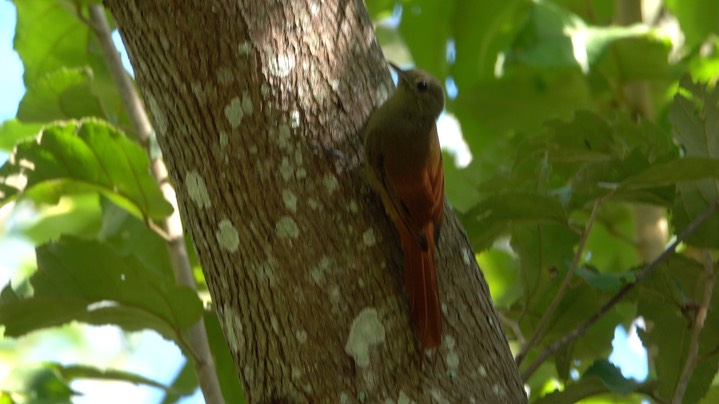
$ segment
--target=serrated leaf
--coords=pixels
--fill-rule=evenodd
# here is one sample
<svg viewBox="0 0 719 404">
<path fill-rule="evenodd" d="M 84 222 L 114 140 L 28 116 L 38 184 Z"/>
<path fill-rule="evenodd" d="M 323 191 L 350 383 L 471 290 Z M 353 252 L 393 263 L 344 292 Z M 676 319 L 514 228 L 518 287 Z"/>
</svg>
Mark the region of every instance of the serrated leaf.
<svg viewBox="0 0 719 404">
<path fill-rule="evenodd" d="M 28 88 L 20 103 L 17 114 L 18 119 L 24 122 L 44 122 L 67 119 L 78 119 L 91 116 L 96 117 L 103 117 L 104 115 L 101 105 L 92 92 L 91 87 L 91 71 L 86 68 L 77 68 L 71 69 L 61 68 L 36 79 Z"/>
<path fill-rule="evenodd" d="M 147 218 L 164 218 L 172 212 L 172 207 L 162 196 L 158 187 L 149 172 L 149 161 L 143 150 L 136 144 L 125 137 L 122 133 L 103 122 L 95 120 L 48 125 L 36 141 L 29 141 L 19 144 L 10 159 L 0 170 L 0 203 L 5 203 L 17 197 L 29 197 L 36 201 L 54 204 L 64 195 L 94 191 L 101 193 L 138 217 Z"/>
<path fill-rule="evenodd" d="M 0 295 L 0 324 L 4 325 L 6 336 L 16 337 L 35 330 L 59 325 L 72 321 L 79 321 L 94 324 L 115 324 L 127 330 L 153 329 L 165 337 L 180 342 L 181 333 L 197 321 L 202 313 L 202 305 L 196 293 L 190 288 L 175 285 L 173 278 L 160 276 L 146 268 L 132 256 L 121 257 L 105 244 L 97 241 L 87 241 L 65 236 L 60 241 L 46 244 L 37 248 L 38 270 L 30 279 L 35 295 L 25 299 L 19 299 L 12 293 L 5 291 Z"/>
<path fill-rule="evenodd" d="M 12 151 L 17 142 L 37 136 L 40 132 L 42 128 L 42 124 L 25 123 L 21 122 L 16 119 L 9 119 L 0 124 L 0 150 Z"/>
</svg>

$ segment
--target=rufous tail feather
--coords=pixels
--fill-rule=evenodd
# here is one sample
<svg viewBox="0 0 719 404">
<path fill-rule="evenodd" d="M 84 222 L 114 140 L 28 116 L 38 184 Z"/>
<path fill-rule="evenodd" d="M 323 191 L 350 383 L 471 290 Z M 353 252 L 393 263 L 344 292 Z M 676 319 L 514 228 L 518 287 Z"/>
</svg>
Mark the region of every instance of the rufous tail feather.
<svg viewBox="0 0 719 404">
<path fill-rule="evenodd" d="M 425 350 L 439 346 L 442 334 L 442 317 L 438 291 L 436 268 L 434 260 L 434 232 L 431 223 L 424 232 L 429 242 L 429 248 L 424 251 L 413 236 L 403 228 L 400 233 L 404 257 L 404 264 L 405 282 L 410 304 L 411 317 L 418 331 L 421 348 Z"/>
</svg>

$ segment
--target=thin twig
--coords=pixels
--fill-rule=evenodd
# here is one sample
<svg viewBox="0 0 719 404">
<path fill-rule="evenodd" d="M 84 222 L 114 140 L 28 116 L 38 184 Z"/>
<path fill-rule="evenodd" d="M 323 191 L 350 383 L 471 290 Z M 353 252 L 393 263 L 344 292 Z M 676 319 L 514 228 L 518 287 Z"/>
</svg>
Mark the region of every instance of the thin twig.
<svg viewBox="0 0 719 404">
<path fill-rule="evenodd" d="M 553 316 L 561 300 L 566 293 L 583 254 L 586 243 L 602 203 L 601 197 L 595 203 L 589 218 L 580 238 L 578 246 L 572 262 L 564 278 L 559 290 L 555 295 L 547 310 L 545 312 L 529 341 L 525 344 L 523 344 L 522 349 L 515 359 L 518 367 L 521 364 L 528 352 L 541 337 Z"/>
<path fill-rule="evenodd" d="M 585 333 L 589 327 L 595 323 L 602 317 L 615 305 L 620 301 L 635 287 L 648 277 L 655 268 L 675 252 L 676 248 L 712 215 L 716 211 L 719 206 L 719 199 L 712 202 L 699 216 L 690 223 L 687 227 L 664 252 L 646 266 L 636 277 L 635 282 L 626 285 L 618 292 L 602 307 L 582 324 L 563 337 L 546 348 L 522 373 L 522 378 L 525 382 L 536 371 L 543 362 L 561 348 Z"/>
<path fill-rule="evenodd" d="M 704 277 L 703 281 L 704 289 L 703 297 L 697 312 L 692 331 L 687 357 L 672 400 L 672 404 L 681 404 L 688 385 L 698 361 L 699 343 L 699 338 L 704 325 L 709 307 L 711 302 L 715 279 L 714 274 L 714 265 L 712 261 L 711 253 L 708 249 L 703 251 L 704 259 Z"/>
<path fill-rule="evenodd" d="M 142 102 L 132 81 L 123 67 L 119 54 L 113 43 L 104 8 L 101 4 L 93 4 L 89 6 L 90 16 L 90 24 L 100 43 L 104 58 L 130 117 L 137 138 L 151 156 L 149 149 L 152 127 Z M 154 231 L 162 236 L 166 240 L 169 255 L 177 283 L 196 290 L 196 284 L 184 241 L 184 234 L 174 191 L 171 184 L 167 181 L 167 171 L 162 159 L 154 159 L 152 163 L 151 171 L 159 185 L 164 197 L 174 206 L 173 214 L 164 219 L 161 226 L 154 225 L 148 226 Z M 188 331 L 188 354 L 192 357 L 196 373 L 206 403 L 224 404 L 224 400 L 220 387 L 203 319 L 201 317 Z"/>
</svg>

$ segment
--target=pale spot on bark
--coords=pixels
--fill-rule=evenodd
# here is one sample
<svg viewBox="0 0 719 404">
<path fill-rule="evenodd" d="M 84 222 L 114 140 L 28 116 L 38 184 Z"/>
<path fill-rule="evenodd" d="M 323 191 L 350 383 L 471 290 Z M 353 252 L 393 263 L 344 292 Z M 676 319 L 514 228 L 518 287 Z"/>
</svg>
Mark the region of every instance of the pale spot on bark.
<svg viewBox="0 0 719 404">
<path fill-rule="evenodd" d="M 290 113 L 290 127 L 293 128 L 298 128 L 300 125 L 300 115 L 299 111 L 293 109 Z"/>
<path fill-rule="evenodd" d="M 297 238 L 299 235 L 299 229 L 296 223 L 292 217 L 288 216 L 283 216 L 276 222 L 275 226 L 275 230 L 278 237 L 282 239 L 291 238 Z"/>
<path fill-rule="evenodd" d="M 456 343 L 455 339 L 451 336 L 450 335 L 446 335 L 444 338 L 444 344 L 447 350 L 452 350 L 455 348 L 456 344 Z"/>
<path fill-rule="evenodd" d="M 294 67 L 296 63 L 294 55 L 290 54 L 281 54 L 274 57 L 270 57 L 269 64 L 269 70 L 271 75 L 282 78 L 288 76 Z"/>
<path fill-rule="evenodd" d="M 242 102 L 242 108 L 245 114 L 250 115 L 254 112 L 254 108 L 251 97 L 246 89 L 243 93 Z"/>
<path fill-rule="evenodd" d="M 338 302 L 341 298 L 341 292 L 339 286 L 335 285 L 333 285 L 330 289 L 330 297 L 334 302 Z"/>
<path fill-rule="evenodd" d="M 307 174 L 305 169 L 303 168 L 299 168 L 297 171 L 296 175 L 298 179 L 302 179 L 306 177 Z"/>
<path fill-rule="evenodd" d="M 226 307 L 222 310 L 223 312 L 224 322 L 227 335 L 228 344 L 231 350 L 235 353 L 239 351 L 240 339 L 243 338 L 243 328 L 240 319 L 230 307 Z"/>
<path fill-rule="evenodd" d="M 459 363 L 459 358 L 457 354 L 454 350 L 451 350 L 446 356 L 446 362 L 448 367 L 448 371 L 452 377 L 452 375 L 456 376 L 456 371 L 458 367 Z"/>
<path fill-rule="evenodd" d="M 246 41 L 238 45 L 238 50 L 239 54 L 243 56 L 247 56 L 249 54 L 251 47 L 249 41 Z"/>
<path fill-rule="evenodd" d="M 290 129 L 288 125 L 284 124 L 283 124 L 279 126 L 278 131 L 278 144 L 281 149 L 286 149 L 289 147 L 290 133 Z"/>
<path fill-rule="evenodd" d="M 192 170 L 186 174 L 185 184 L 188 194 L 195 204 L 200 208 L 210 208 L 212 204 L 208 194 L 207 188 L 204 180 L 196 170 Z"/>
<path fill-rule="evenodd" d="M 273 315 L 272 314 L 270 319 L 271 321 L 271 326 L 275 333 L 278 334 L 279 334 L 280 329 L 278 320 L 277 320 L 276 316 Z"/>
<path fill-rule="evenodd" d="M 265 83 L 264 82 L 261 86 L 260 90 L 263 97 L 267 98 L 267 97 L 270 93 L 270 87 Z"/>
<path fill-rule="evenodd" d="M 483 366 L 485 365 L 480 365 L 477 370 L 480 376 L 484 378 L 485 377 L 487 377 L 487 372 L 485 367 Z"/>
<path fill-rule="evenodd" d="M 469 267 L 471 264 L 472 256 L 472 252 L 468 249 L 464 248 L 462 252 L 462 257 L 465 264 L 465 265 Z"/>
<path fill-rule="evenodd" d="M 325 276 L 330 266 L 330 261 L 327 256 L 323 256 L 320 260 L 317 266 L 314 267 L 310 272 L 310 276 L 313 282 L 318 285 L 322 285 L 325 281 Z"/>
<path fill-rule="evenodd" d="M 495 395 L 502 397 L 505 396 L 505 392 L 503 388 L 500 385 L 496 384 L 492 386 L 492 391 L 493 391 Z"/>
<path fill-rule="evenodd" d="M 307 340 L 307 333 L 303 328 L 302 330 L 298 330 L 296 333 L 296 337 L 298 341 L 300 344 L 304 344 Z"/>
<path fill-rule="evenodd" d="M 283 158 L 280 167 L 280 173 L 284 181 L 288 181 L 292 176 L 294 171 L 293 167 L 290 164 L 288 158 L 284 157 L 286 158 Z"/>
<path fill-rule="evenodd" d="M 231 69 L 230 69 L 226 67 L 222 67 L 217 70 L 216 77 L 217 75 L 217 80 L 220 84 L 225 85 L 230 84 L 234 79 Z"/>
<path fill-rule="evenodd" d="M 370 228 L 363 233 L 363 242 L 365 246 L 370 247 L 375 245 L 377 241 L 376 235 L 374 231 L 374 229 Z"/>
<path fill-rule="evenodd" d="M 389 95 L 389 90 L 387 86 L 383 83 L 379 85 L 379 86 L 376 90 L 375 97 L 376 101 L 376 105 L 374 105 L 378 107 L 380 106 L 388 99 Z"/>
<path fill-rule="evenodd" d="M 282 193 L 283 200 L 286 208 L 293 212 L 296 212 L 297 206 L 297 198 L 295 194 L 291 191 L 287 189 L 285 189 Z"/>
<path fill-rule="evenodd" d="M 330 174 L 323 179 L 323 183 L 325 188 L 327 192 L 331 194 L 335 192 L 339 187 L 339 183 L 337 179 L 334 175 Z"/>
<path fill-rule="evenodd" d="M 221 247 L 229 252 L 233 252 L 237 251 L 239 244 L 239 239 L 237 231 L 232 224 L 228 219 L 224 219 L 218 224 L 218 229 L 215 234 L 217 240 L 220 246 Z"/>
<path fill-rule="evenodd" d="M 345 352 L 349 355 L 353 357 L 357 366 L 365 368 L 370 365 L 369 349 L 373 346 L 384 342 L 385 336 L 385 329 L 379 319 L 377 309 L 368 307 L 363 309 L 353 321 L 345 348 Z"/>
<path fill-rule="evenodd" d="M 316 210 L 320 208 L 320 204 L 319 203 L 316 199 L 312 198 L 309 198 L 308 200 L 308 204 L 311 209 Z"/>
<path fill-rule="evenodd" d="M 350 212 L 355 213 L 357 213 L 359 210 L 358 204 L 356 200 L 352 199 L 349 203 L 349 208 Z"/>
<path fill-rule="evenodd" d="M 341 393 L 340 394 L 340 400 L 339 400 L 341 404 L 344 404 L 349 403 L 349 397 L 347 393 L 343 392 Z"/>
<path fill-rule="evenodd" d="M 409 398 L 403 390 L 400 390 L 399 395 L 397 402 L 397 404 L 410 404 L 414 402 Z"/>
<path fill-rule="evenodd" d="M 155 128 L 159 133 L 164 135 L 167 130 L 167 121 L 166 117 L 160 108 L 158 104 L 156 99 L 148 91 L 145 95 L 147 102 L 148 107 L 152 116 Z"/>
<path fill-rule="evenodd" d="M 257 154 L 258 150 L 257 146 L 255 145 L 251 145 L 249 148 L 249 152 L 254 155 Z"/>
<path fill-rule="evenodd" d="M 233 129 L 238 128 L 242 120 L 244 114 L 241 101 L 239 97 L 234 97 L 226 107 L 225 106 L 224 112 L 225 116 Z"/>
<path fill-rule="evenodd" d="M 303 157 L 300 149 L 296 149 L 294 154 L 295 164 L 299 166 L 301 166 L 303 162 Z"/>
<path fill-rule="evenodd" d="M 225 132 L 223 131 L 219 133 L 219 143 L 220 147 L 224 149 L 227 145 L 229 140 L 228 134 Z"/>
</svg>

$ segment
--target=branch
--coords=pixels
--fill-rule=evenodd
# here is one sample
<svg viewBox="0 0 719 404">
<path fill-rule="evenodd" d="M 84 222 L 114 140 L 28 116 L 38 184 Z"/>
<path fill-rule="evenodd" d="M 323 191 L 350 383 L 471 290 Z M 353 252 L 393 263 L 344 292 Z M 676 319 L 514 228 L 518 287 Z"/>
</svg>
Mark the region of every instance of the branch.
<svg viewBox="0 0 719 404">
<path fill-rule="evenodd" d="M 595 203 L 587 223 L 583 231 L 574 257 L 570 267 L 565 276 L 559 290 L 542 317 L 534 333 L 528 342 L 524 344 L 521 351 L 517 356 L 515 360 L 518 366 L 520 365 L 530 349 L 541 337 L 553 316 L 561 300 L 568 290 L 570 283 L 578 265 L 584 250 L 588 236 L 591 231 L 593 224 L 596 220 L 599 209 L 602 203 L 602 199 L 598 199 Z"/>
<path fill-rule="evenodd" d="M 89 5 L 90 17 L 90 24 L 96 35 L 101 46 L 104 58 L 130 117 L 139 142 L 149 152 L 150 137 L 152 132 L 152 127 L 139 95 L 123 66 L 118 52 L 115 48 L 103 6 L 99 4 Z M 155 231 L 164 235 L 166 241 L 171 262 L 177 283 L 197 289 L 184 241 L 183 231 L 174 189 L 167 179 L 167 171 L 163 161 L 159 158 L 152 161 L 152 173 L 159 185 L 164 197 L 171 203 L 174 209 L 173 214 L 162 221 L 161 230 L 155 227 Z M 207 403 L 224 403 L 203 319 L 201 319 L 188 330 L 188 343 L 200 386 Z"/>
<path fill-rule="evenodd" d="M 719 199 L 716 199 L 695 219 L 686 228 L 664 252 L 646 266 L 636 277 L 635 282 L 626 285 L 603 306 L 594 314 L 581 325 L 576 328 L 559 340 L 555 342 L 545 349 L 534 362 L 532 362 L 522 374 L 522 379 L 525 381 L 536 371 L 543 362 L 561 348 L 585 333 L 588 329 L 602 317 L 614 306 L 620 301 L 636 286 L 649 276 L 653 270 L 675 252 L 677 246 L 693 233 L 716 211 L 719 206 Z"/>
<path fill-rule="evenodd" d="M 711 255 L 710 250 L 704 250 L 704 290 L 703 297 L 696 315 L 689 346 L 689 350 L 674 396 L 672 400 L 672 404 L 680 404 L 683 398 L 690 380 L 698 361 L 699 341 L 699 337 L 704 325 L 709 307 L 711 302 L 715 279 L 714 274 L 714 266 Z"/>
</svg>

